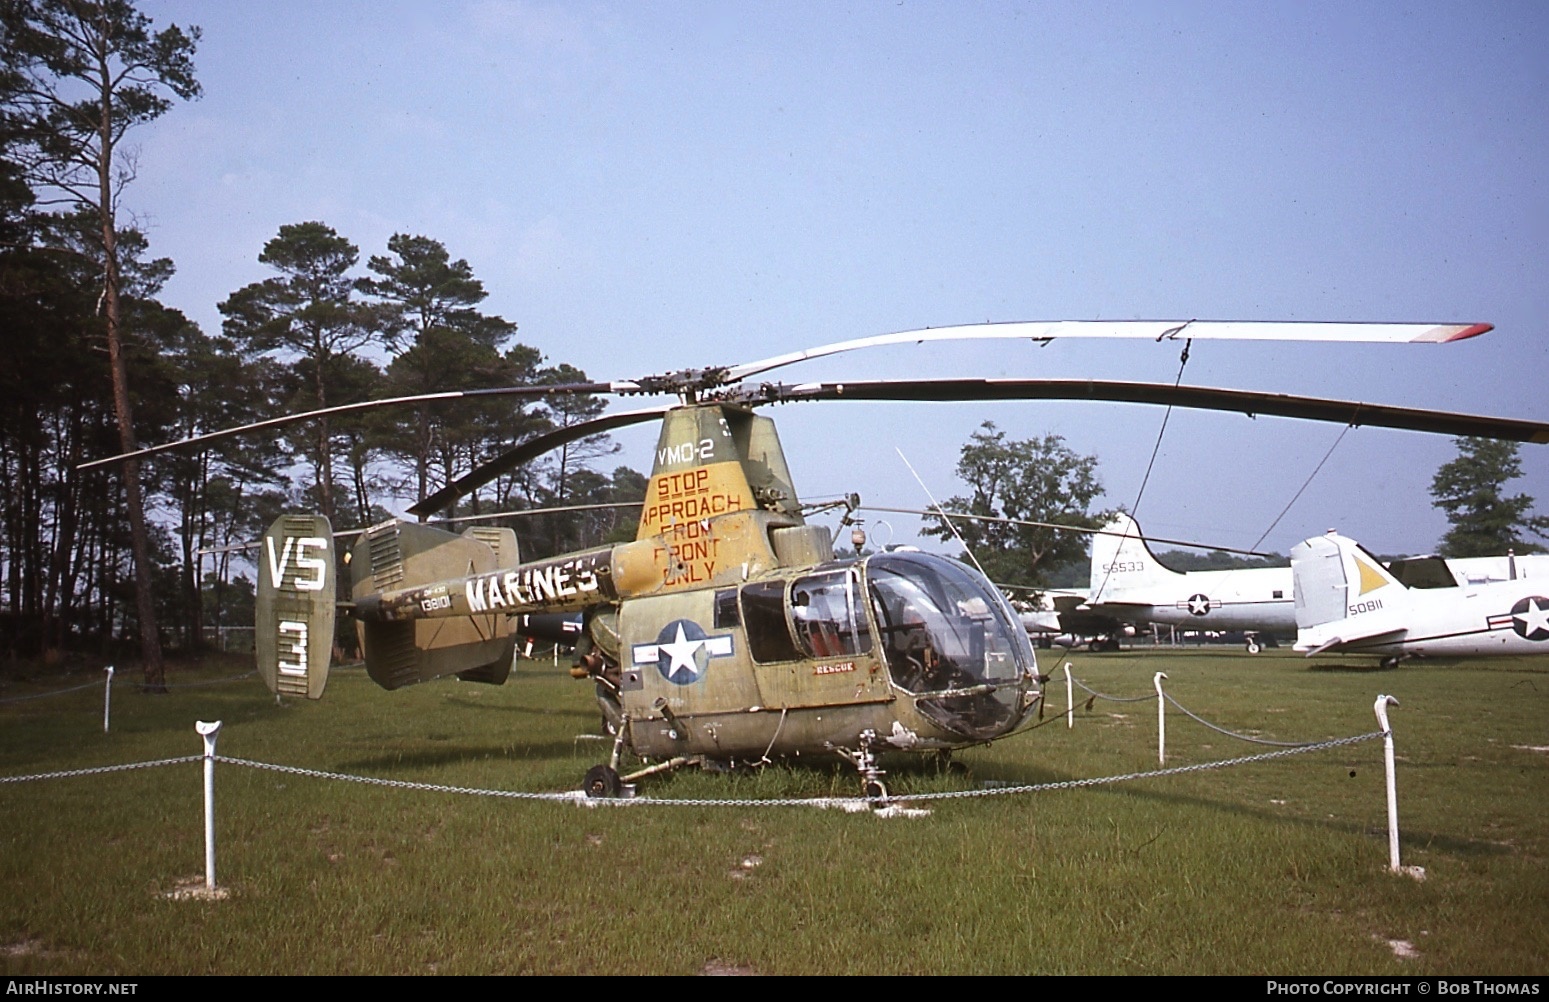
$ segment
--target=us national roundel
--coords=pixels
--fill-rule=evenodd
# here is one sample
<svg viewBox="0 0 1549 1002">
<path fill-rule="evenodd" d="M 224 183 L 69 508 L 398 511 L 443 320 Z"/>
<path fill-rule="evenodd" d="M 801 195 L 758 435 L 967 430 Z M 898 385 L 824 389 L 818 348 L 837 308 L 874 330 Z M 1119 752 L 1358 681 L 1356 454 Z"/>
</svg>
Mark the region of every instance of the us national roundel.
<svg viewBox="0 0 1549 1002">
<path fill-rule="evenodd" d="M 1194 594 L 1187 601 L 1187 609 L 1192 615 L 1199 616 L 1207 615 L 1211 610 L 1212 604 L 1209 598 L 1203 594 Z"/>
<path fill-rule="evenodd" d="M 635 645 L 633 649 L 633 661 L 637 665 L 654 663 L 664 679 L 676 685 L 690 685 L 700 680 L 704 675 L 712 658 L 731 656 L 733 652 L 733 639 L 730 635 L 710 636 L 693 620 L 678 619 L 666 624 L 659 633 L 656 643 Z"/>
<path fill-rule="evenodd" d="M 1540 641 L 1549 640 L 1549 599 L 1541 596 L 1529 596 L 1517 601 L 1511 609 L 1512 627 L 1517 634 L 1531 641 Z"/>
</svg>

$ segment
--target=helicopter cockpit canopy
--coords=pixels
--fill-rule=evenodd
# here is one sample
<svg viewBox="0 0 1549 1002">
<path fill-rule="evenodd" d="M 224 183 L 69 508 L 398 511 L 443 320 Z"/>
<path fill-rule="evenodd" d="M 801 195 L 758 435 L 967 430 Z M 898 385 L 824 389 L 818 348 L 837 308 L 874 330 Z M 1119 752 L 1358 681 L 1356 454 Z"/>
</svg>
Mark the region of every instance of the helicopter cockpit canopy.
<svg viewBox="0 0 1549 1002">
<path fill-rule="evenodd" d="M 957 561 L 921 552 L 895 552 L 871 556 L 863 564 L 881 647 L 895 685 L 916 697 L 916 708 L 942 726 L 970 738 L 987 738 L 1003 734 L 1017 723 L 1024 710 L 1023 694 L 1037 673 L 1035 655 L 1026 634 L 1002 595 L 984 579 Z"/>
<path fill-rule="evenodd" d="M 954 734 L 974 740 L 1000 736 L 1019 724 L 1037 675 L 1035 655 L 1023 627 L 1001 594 L 980 575 L 955 560 L 923 552 L 891 552 L 853 561 L 821 565 L 800 577 L 749 583 L 741 589 L 742 619 L 752 657 L 759 664 L 874 654 L 886 662 L 893 687 L 914 698 L 917 710 Z"/>
</svg>

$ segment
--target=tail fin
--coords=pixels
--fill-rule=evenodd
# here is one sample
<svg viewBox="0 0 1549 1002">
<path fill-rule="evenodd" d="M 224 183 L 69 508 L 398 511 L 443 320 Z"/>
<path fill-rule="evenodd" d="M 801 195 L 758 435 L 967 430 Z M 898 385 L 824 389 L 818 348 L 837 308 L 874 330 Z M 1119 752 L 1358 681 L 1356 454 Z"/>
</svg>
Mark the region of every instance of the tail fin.
<svg viewBox="0 0 1549 1002">
<path fill-rule="evenodd" d="M 322 516 L 284 515 L 264 534 L 256 599 L 255 646 L 259 673 L 271 690 L 278 694 L 320 698 L 326 685 L 333 645 L 337 587 L 334 542 L 329 521 Z"/>
<path fill-rule="evenodd" d="M 1407 597 L 1407 588 L 1358 543 L 1331 530 L 1328 534 L 1301 542 L 1290 550 L 1298 638 L 1295 649 L 1317 653 L 1353 641 L 1403 631 L 1403 612 Z"/>
<path fill-rule="evenodd" d="M 1128 594 L 1147 587 L 1182 579 L 1183 575 L 1162 566 L 1144 541 L 1139 524 L 1125 512 L 1116 512 L 1105 525 L 1102 532 L 1093 536 L 1088 602 L 1123 602 L 1132 597 Z"/>
<path fill-rule="evenodd" d="M 454 673 L 466 681 L 502 684 L 509 674 L 515 642 L 509 618 L 499 611 L 463 617 L 395 619 L 363 621 L 358 624 L 369 677 L 388 690 Z M 357 541 L 350 556 L 355 601 L 376 593 L 458 580 L 473 575 L 514 568 L 519 564 L 517 541 L 512 529 L 489 527 L 471 528 L 461 536 L 435 527 L 393 520 L 370 528 Z M 444 590 L 425 597 L 421 602 L 451 602 Z"/>
</svg>

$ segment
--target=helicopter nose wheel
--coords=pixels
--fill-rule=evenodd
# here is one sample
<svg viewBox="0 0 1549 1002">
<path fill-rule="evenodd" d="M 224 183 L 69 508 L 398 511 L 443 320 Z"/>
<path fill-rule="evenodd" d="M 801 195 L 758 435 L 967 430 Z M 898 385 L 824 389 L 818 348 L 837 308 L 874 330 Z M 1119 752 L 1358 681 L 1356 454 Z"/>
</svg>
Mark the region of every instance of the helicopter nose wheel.
<svg viewBox="0 0 1549 1002">
<path fill-rule="evenodd" d="M 589 799 L 614 799 L 620 797 L 622 790 L 622 781 L 618 772 L 612 767 L 605 765 L 597 765 L 588 770 L 583 781 L 582 790 Z"/>
</svg>

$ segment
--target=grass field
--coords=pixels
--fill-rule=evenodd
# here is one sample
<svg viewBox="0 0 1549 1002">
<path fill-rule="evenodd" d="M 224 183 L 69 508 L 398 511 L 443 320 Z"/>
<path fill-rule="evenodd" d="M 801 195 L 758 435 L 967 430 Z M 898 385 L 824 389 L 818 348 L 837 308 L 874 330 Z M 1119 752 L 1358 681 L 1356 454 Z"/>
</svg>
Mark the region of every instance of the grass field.
<svg viewBox="0 0 1549 1002">
<path fill-rule="evenodd" d="M 1075 675 L 1106 694 L 1147 695 L 1156 669 L 1177 701 L 1222 726 L 1279 740 L 1318 740 L 1374 732 L 1377 693 L 1393 694 L 1404 863 L 1425 867 L 1424 882 L 1389 874 L 1380 739 L 1267 762 L 1085 789 L 931 802 L 929 816 L 887 818 L 811 807 L 585 806 L 400 790 L 220 765 L 217 780 L 218 875 L 226 900 L 174 900 L 168 892 L 204 874 L 200 764 L 0 785 L 0 974 L 954 973 L 1545 974 L 1549 969 L 1549 658 L 1393 669 L 1310 664 L 1290 654 L 1213 651 L 1071 656 Z M 530 791 L 573 790 L 588 766 L 604 759 L 589 688 L 543 662 L 523 665 L 501 689 L 449 682 L 385 694 L 357 671 L 337 671 L 322 702 L 277 704 L 256 679 L 178 688 L 165 697 L 115 690 L 112 734 L 101 733 L 101 687 L 37 700 L 16 698 L 93 680 L 92 673 L 5 681 L 0 698 L 0 777 L 199 754 L 194 721 L 221 719 L 220 755 L 417 782 Z M 1063 720 L 956 757 L 954 769 L 907 757 L 885 760 L 895 795 L 1130 773 L 1156 768 L 1156 704 L 1098 701 L 1068 731 Z M 859 787 L 849 768 L 814 761 L 745 775 L 686 773 L 652 782 L 642 793 L 680 799 L 852 795 Z M 1168 713 L 1169 765 L 1200 763 L 1263 752 Z M 219 679 L 243 669 L 228 662 L 177 671 L 174 684 Z M 1053 708 L 1064 709 L 1063 683 L 1050 685 Z"/>
</svg>

